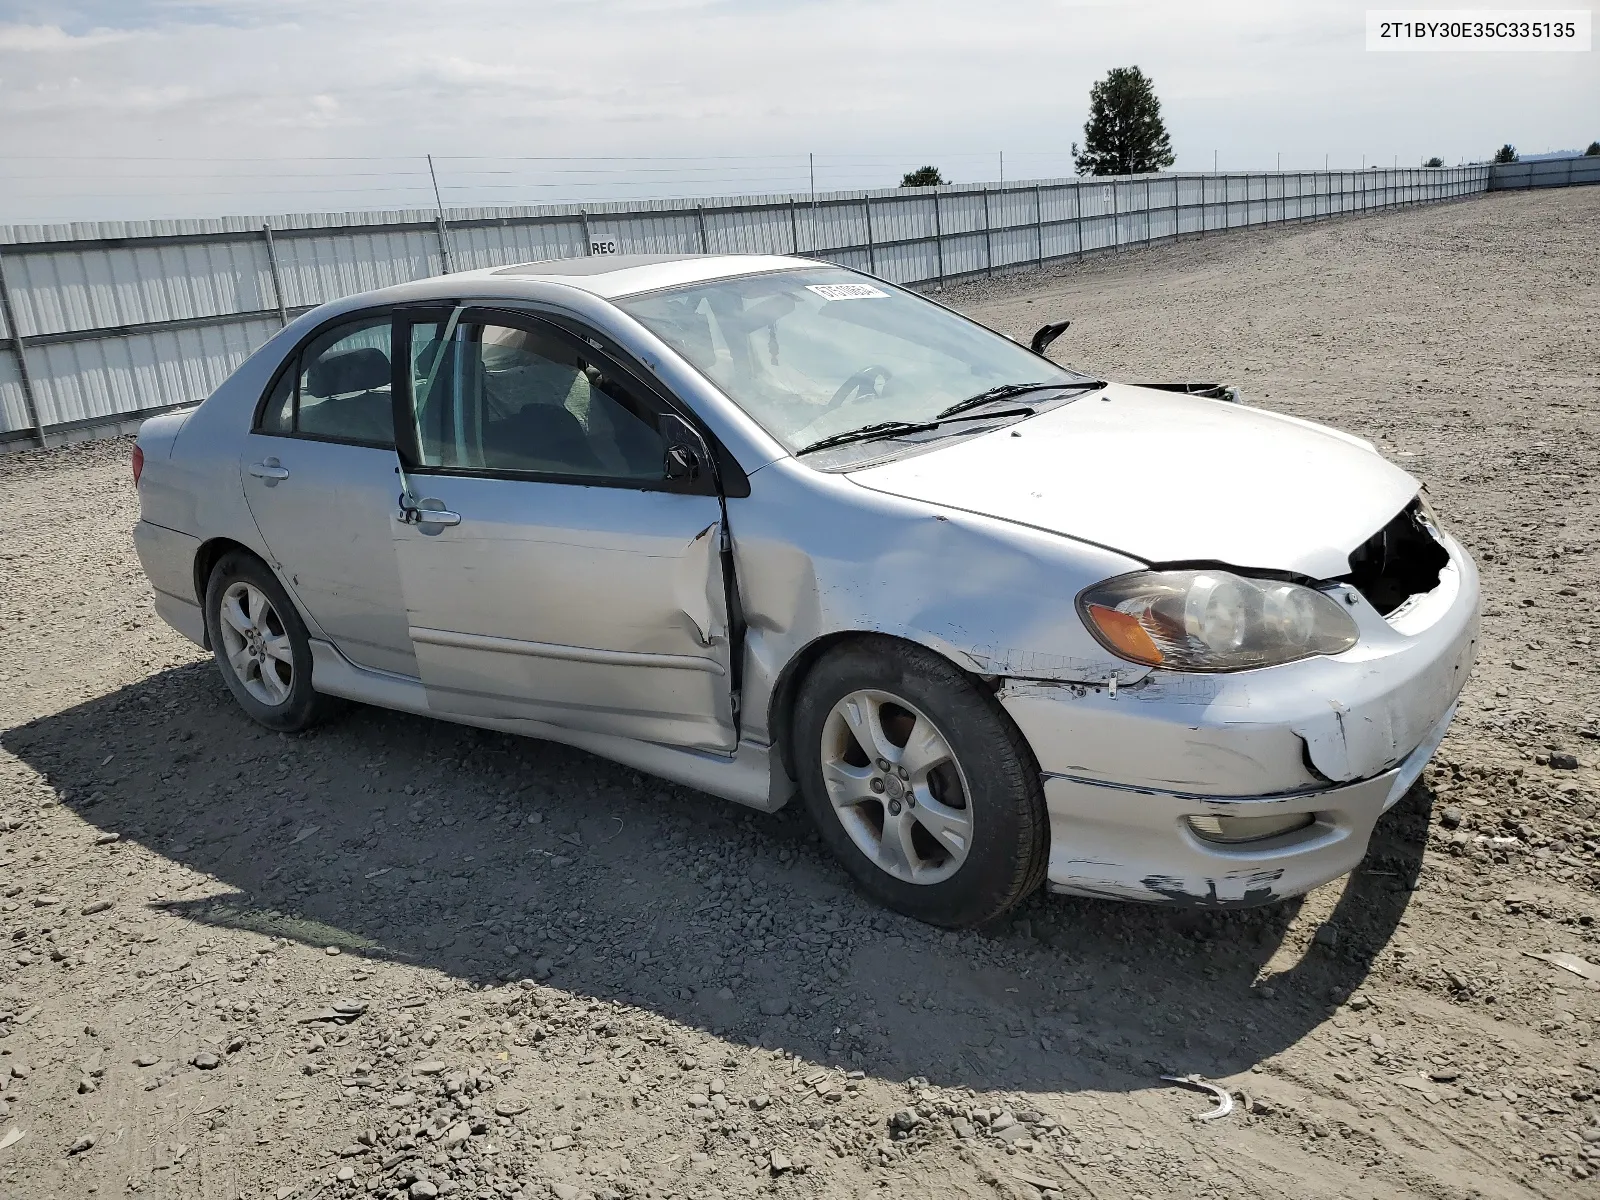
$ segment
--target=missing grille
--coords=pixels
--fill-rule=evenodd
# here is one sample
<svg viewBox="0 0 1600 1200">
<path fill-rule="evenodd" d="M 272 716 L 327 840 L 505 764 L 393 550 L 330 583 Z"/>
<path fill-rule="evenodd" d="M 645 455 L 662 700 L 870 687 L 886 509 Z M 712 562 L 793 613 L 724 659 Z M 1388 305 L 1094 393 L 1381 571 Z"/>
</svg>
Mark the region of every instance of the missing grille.
<svg viewBox="0 0 1600 1200">
<path fill-rule="evenodd" d="M 1430 526 L 1420 496 L 1350 554 L 1351 572 L 1342 579 L 1363 595 L 1381 615 L 1387 616 L 1397 610 L 1411 597 L 1432 591 L 1438 586 L 1442 572 L 1450 556 Z"/>
</svg>

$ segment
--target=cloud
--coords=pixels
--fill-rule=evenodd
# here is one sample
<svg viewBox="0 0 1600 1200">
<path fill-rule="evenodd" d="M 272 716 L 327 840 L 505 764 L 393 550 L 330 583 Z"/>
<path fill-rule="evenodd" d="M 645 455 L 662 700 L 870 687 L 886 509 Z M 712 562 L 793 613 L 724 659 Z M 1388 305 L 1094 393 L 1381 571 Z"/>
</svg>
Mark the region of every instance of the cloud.
<svg viewBox="0 0 1600 1200">
<path fill-rule="evenodd" d="M 129 35 L 121 31 L 99 30 L 83 35 L 70 34 L 57 25 L 0 24 L 0 53 L 44 54 L 80 51 L 88 47 L 104 45 L 123 40 Z"/>
<path fill-rule="evenodd" d="M 1154 77 L 1182 167 L 1270 167 L 1280 151 L 1287 167 L 1346 161 L 1482 156 L 1507 139 L 1532 149 L 1591 141 L 1586 116 L 1600 110 L 1600 78 L 1590 55 L 1377 55 L 1364 52 L 1363 6 L 1344 0 L 1196 5 L 1170 0 L 1077 3 L 1043 0 L 635 0 L 188 0 L 12 0 L 18 21 L 0 27 L 0 117 L 8 154 L 0 173 L 0 221 L 409 203 L 421 154 L 438 155 L 447 196 L 462 203 L 806 188 L 815 151 L 821 187 L 894 183 L 902 170 L 933 160 L 959 179 L 994 178 L 1004 149 L 1008 178 L 1068 173 L 1070 141 L 1081 136 L 1089 85 L 1109 67 L 1137 63 Z M 109 165 L 142 156 L 155 163 L 189 158 L 166 184 L 123 182 L 137 172 Z M 529 164 L 530 157 L 611 155 L 674 160 L 662 164 Z M 263 160 L 299 165 L 275 182 Z M 82 185 L 83 169 L 64 153 L 91 161 L 95 186 Z M 395 155 L 392 176 L 360 164 Z M 229 176 L 201 187 L 186 176 Z M 497 165 L 462 156 L 501 156 Z"/>
</svg>

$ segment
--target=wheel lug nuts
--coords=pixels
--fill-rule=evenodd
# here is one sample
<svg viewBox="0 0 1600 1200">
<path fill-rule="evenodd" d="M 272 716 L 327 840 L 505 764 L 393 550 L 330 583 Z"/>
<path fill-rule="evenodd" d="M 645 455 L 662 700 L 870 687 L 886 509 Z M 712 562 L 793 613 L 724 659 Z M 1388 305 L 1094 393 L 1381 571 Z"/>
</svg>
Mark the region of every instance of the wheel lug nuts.
<svg viewBox="0 0 1600 1200">
<path fill-rule="evenodd" d="M 873 792 L 878 793 L 882 793 L 885 786 L 883 780 L 875 777 L 870 782 L 870 787 Z"/>
<path fill-rule="evenodd" d="M 890 769 L 890 765 L 886 759 L 880 758 L 876 760 L 876 765 L 880 771 L 886 771 Z"/>
<path fill-rule="evenodd" d="M 888 806 L 889 811 L 891 815 L 899 815 L 902 808 L 900 801 L 896 800 L 891 800 Z"/>
<path fill-rule="evenodd" d="M 897 767 L 896 772 L 899 778 L 903 781 L 909 778 L 908 773 L 904 767 Z"/>
</svg>

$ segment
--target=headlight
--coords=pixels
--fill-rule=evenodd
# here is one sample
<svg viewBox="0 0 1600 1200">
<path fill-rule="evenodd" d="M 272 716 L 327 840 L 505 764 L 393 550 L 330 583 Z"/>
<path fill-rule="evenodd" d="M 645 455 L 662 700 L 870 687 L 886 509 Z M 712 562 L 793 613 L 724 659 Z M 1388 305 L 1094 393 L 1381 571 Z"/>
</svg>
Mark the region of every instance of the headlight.
<svg viewBox="0 0 1600 1200">
<path fill-rule="evenodd" d="M 1093 586 L 1079 596 L 1078 607 L 1087 627 L 1110 652 L 1135 662 L 1182 671 L 1232 671 L 1280 664 L 1312 656 L 1337 654 L 1351 648 L 1359 638 L 1356 623 L 1333 598 L 1312 589 L 1287 582 L 1251 579 L 1216 569 L 1134 573 Z"/>
</svg>

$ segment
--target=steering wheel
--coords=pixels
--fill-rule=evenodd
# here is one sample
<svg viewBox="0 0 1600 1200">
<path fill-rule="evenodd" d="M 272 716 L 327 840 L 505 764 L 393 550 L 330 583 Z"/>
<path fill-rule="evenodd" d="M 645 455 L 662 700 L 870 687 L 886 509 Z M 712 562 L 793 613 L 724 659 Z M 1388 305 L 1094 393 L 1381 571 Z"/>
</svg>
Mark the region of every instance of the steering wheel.
<svg viewBox="0 0 1600 1200">
<path fill-rule="evenodd" d="M 891 373 L 885 366 L 874 364 L 869 365 L 854 373 L 843 382 L 825 407 L 829 410 L 839 407 L 856 397 L 863 394 L 882 395 L 876 385 L 880 379 L 886 388 L 892 377 Z"/>
</svg>

